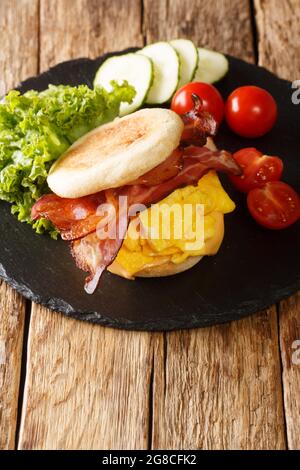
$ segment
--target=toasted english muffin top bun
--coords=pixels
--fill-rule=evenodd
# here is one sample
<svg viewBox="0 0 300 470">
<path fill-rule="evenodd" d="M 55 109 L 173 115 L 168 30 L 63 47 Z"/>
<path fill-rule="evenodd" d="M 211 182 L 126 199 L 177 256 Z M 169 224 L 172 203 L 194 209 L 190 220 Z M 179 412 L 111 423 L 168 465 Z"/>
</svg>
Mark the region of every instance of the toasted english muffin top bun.
<svg viewBox="0 0 300 470">
<path fill-rule="evenodd" d="M 151 108 L 138 111 L 122 118 L 117 118 L 113 122 L 100 126 L 82 137 L 71 146 L 54 164 L 49 173 L 47 181 L 51 190 L 60 197 L 73 198 L 81 197 L 107 189 L 119 187 L 127 184 L 141 176 L 163 162 L 179 144 L 184 126 L 182 120 L 177 114 L 170 110 L 159 108 Z"/>
</svg>

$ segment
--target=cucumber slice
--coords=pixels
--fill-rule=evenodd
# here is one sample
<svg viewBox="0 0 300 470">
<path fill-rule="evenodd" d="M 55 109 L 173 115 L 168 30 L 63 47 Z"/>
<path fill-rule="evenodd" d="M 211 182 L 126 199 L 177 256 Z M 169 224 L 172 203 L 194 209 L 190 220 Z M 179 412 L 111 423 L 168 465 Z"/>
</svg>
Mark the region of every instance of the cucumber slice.
<svg viewBox="0 0 300 470">
<path fill-rule="evenodd" d="M 180 60 L 180 68 L 179 73 L 180 77 L 177 89 L 188 83 L 192 81 L 196 72 L 198 66 L 199 58 L 198 51 L 196 47 L 192 41 L 187 39 L 177 39 L 170 41 L 170 43 L 178 53 Z"/>
<path fill-rule="evenodd" d="M 229 64 L 227 58 L 222 54 L 218 52 L 202 48 L 198 48 L 199 60 L 199 64 L 193 81 L 199 81 L 211 84 L 216 82 L 222 79 L 227 73 L 229 68 Z"/>
<path fill-rule="evenodd" d="M 138 55 L 134 53 L 126 54 L 109 58 L 101 65 L 96 74 L 94 81 L 94 87 L 100 85 L 109 91 L 111 87 L 110 81 L 115 80 L 119 83 L 125 80 L 136 89 L 136 94 L 132 103 L 121 103 L 120 110 L 120 117 L 133 112 L 140 107 L 141 107 L 144 102 L 153 80 L 153 68 L 151 60 L 147 57 L 143 55 Z"/>
<path fill-rule="evenodd" d="M 146 46 L 140 51 L 138 51 L 137 55 L 142 55 L 146 56 L 152 60 L 154 67 L 154 80 L 146 98 L 146 103 L 151 104 L 163 104 L 171 99 L 177 87 L 179 79 L 179 72 L 180 62 L 176 51 L 168 42 L 159 42 Z"/>
</svg>

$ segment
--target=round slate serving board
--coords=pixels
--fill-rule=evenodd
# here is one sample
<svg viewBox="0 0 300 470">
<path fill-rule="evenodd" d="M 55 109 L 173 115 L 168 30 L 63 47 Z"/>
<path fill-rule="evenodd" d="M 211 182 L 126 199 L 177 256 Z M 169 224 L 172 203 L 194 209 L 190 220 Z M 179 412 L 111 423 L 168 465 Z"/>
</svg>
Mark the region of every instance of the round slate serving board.
<svg viewBox="0 0 300 470">
<path fill-rule="evenodd" d="M 26 297 L 36 302 L 75 318 L 120 328 L 147 330 L 169 330 L 180 328 L 201 327 L 238 319 L 262 309 L 297 291 L 300 287 L 300 223 L 282 231 L 268 231 L 257 225 L 249 215 L 245 205 L 245 197 L 232 189 L 222 176 L 224 186 L 237 205 L 237 210 L 225 217 L 225 237 L 219 253 L 213 257 L 207 257 L 191 270 L 173 277 L 128 281 L 108 273 L 104 274 L 100 286 L 93 296 L 86 294 L 83 288 L 85 273 L 76 268 L 67 243 L 36 235 L 30 226 L 20 223 L 10 213 L 8 203 L 0 202 L 0 276 Z M 266 70 L 229 56 L 230 72 L 218 86 L 224 98 L 236 87 L 248 84 L 258 85 L 270 91 L 278 103 L 279 113 L 278 121 L 272 131 L 262 138 L 253 140 L 238 138 L 223 124 L 216 140 L 218 147 L 233 151 L 243 147 L 255 146 L 265 153 L 282 156 L 285 166 L 283 179 L 300 191 L 300 105 L 293 105 L 291 98 L 293 90 L 290 82 L 281 80 Z M 29 89 L 44 90 L 50 83 L 76 85 L 85 83 L 91 86 L 97 68 L 109 55 L 94 60 L 79 59 L 61 63 L 39 76 L 30 78 L 21 84 L 19 88 L 23 93 Z"/>
</svg>

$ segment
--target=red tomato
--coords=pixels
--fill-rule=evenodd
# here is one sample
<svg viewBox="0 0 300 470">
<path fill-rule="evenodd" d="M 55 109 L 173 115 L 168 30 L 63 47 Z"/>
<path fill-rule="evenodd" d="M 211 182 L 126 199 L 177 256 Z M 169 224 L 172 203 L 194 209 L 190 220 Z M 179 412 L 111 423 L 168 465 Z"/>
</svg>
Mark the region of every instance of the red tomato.
<svg viewBox="0 0 300 470">
<path fill-rule="evenodd" d="M 273 126 L 277 118 L 277 105 L 271 94 L 262 88 L 254 86 L 242 86 L 231 93 L 226 102 L 225 111 L 226 120 L 230 128 L 236 133 L 244 137 L 252 138 L 261 136 L 267 133 Z"/>
<path fill-rule="evenodd" d="M 262 186 L 269 181 L 278 181 L 281 177 L 283 169 L 283 163 L 280 157 L 263 155 L 263 153 L 254 148 L 245 148 L 238 151 L 233 154 L 234 158 L 243 170 L 243 176 L 238 176 L 230 175 L 230 180 L 237 189 L 243 192 L 249 192 L 251 189 Z"/>
<path fill-rule="evenodd" d="M 192 98 L 193 93 L 197 95 L 201 98 L 203 105 L 203 109 L 211 113 L 219 125 L 223 119 L 224 113 L 224 102 L 222 97 L 218 90 L 213 86 L 209 84 L 198 82 L 191 82 L 180 88 L 175 94 L 172 100 L 171 105 L 171 109 L 175 112 L 180 115 L 192 110 L 194 108 L 194 104 Z"/>
<path fill-rule="evenodd" d="M 247 205 L 252 216 L 258 223 L 267 228 L 274 229 L 283 229 L 295 223 L 300 217 L 300 199 L 298 194 L 286 183 L 279 181 L 273 181 L 267 183 L 261 188 L 252 189 L 248 194 L 247 199 Z"/>
</svg>

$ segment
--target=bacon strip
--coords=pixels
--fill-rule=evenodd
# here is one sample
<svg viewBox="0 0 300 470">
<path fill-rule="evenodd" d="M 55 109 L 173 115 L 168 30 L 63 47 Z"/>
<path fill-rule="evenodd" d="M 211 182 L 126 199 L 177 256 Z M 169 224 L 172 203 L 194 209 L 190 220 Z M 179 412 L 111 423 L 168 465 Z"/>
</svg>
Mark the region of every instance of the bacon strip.
<svg viewBox="0 0 300 470">
<path fill-rule="evenodd" d="M 183 149 L 177 147 L 172 153 L 166 160 L 156 167 L 146 173 L 137 179 L 131 182 L 130 185 L 142 184 L 149 187 L 163 182 L 177 175 L 182 168 L 183 164 L 182 158 L 183 154 Z"/>
<path fill-rule="evenodd" d="M 218 128 L 217 123 L 213 117 L 210 113 L 202 109 L 202 102 L 201 98 L 197 95 L 193 93 L 192 97 L 194 104 L 194 108 L 189 112 L 181 116 L 184 123 L 184 130 L 181 139 L 181 144 L 186 145 L 194 145 L 201 146 L 205 145 L 208 136 L 215 136 Z"/>
<path fill-rule="evenodd" d="M 62 238 L 65 240 L 73 240 L 84 236 L 94 231 L 100 220 L 96 213 L 98 206 L 106 201 L 104 192 L 99 192 L 99 193 L 75 199 L 62 198 L 54 194 L 47 194 L 41 197 L 32 207 L 31 216 L 33 220 L 44 217 L 51 221 L 59 230 Z"/>
<path fill-rule="evenodd" d="M 116 233 L 113 238 L 109 237 L 103 239 L 99 239 L 99 235 L 96 231 L 80 239 L 71 242 L 71 253 L 75 260 L 78 267 L 83 270 L 89 272 L 89 274 L 85 281 L 85 290 L 88 294 L 92 294 L 96 289 L 103 272 L 114 260 L 120 249 L 127 231 L 129 220 L 127 210 L 118 210 L 118 223 L 116 224 Z M 117 201 L 114 202 L 117 206 Z"/>
<path fill-rule="evenodd" d="M 196 184 L 203 175 L 211 169 L 227 173 L 238 175 L 242 174 L 242 170 L 232 157 L 230 153 L 223 150 L 219 151 L 212 151 L 204 147 L 198 147 L 192 146 L 184 149 L 183 158 L 183 163 L 182 168 L 177 175 L 170 179 L 161 183 L 148 188 L 142 185 L 126 186 L 120 190 L 119 195 L 128 195 L 128 205 L 139 203 L 147 206 L 157 202 L 167 196 L 177 188 L 187 185 Z"/>
<path fill-rule="evenodd" d="M 222 150 L 211 151 L 205 147 L 193 146 L 192 145 L 184 149 L 184 155 L 186 163 L 187 164 L 194 161 L 201 161 L 202 164 L 219 171 L 232 174 L 237 176 L 242 174 L 242 170 L 236 161 L 228 151 Z"/>
</svg>

